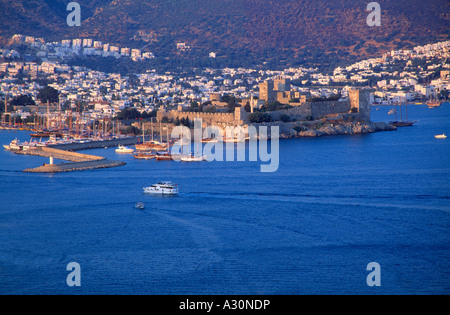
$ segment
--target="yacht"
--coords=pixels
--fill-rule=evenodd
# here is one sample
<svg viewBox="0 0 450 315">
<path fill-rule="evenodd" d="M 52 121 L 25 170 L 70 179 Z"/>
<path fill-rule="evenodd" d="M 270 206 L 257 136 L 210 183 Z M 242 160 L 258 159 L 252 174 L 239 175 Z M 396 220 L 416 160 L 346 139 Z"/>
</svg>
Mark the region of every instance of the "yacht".
<svg viewBox="0 0 450 315">
<path fill-rule="evenodd" d="M 114 151 L 117 153 L 133 153 L 134 151 L 134 149 L 129 148 L 122 145 L 119 145 L 117 149 Z"/>
<path fill-rule="evenodd" d="M 162 183 L 155 184 L 149 187 L 143 187 L 144 193 L 151 194 L 173 195 L 178 195 L 179 191 L 178 185 L 171 182 L 160 182 Z"/>
<path fill-rule="evenodd" d="M 181 157 L 181 161 L 184 162 L 198 162 L 205 161 L 206 157 L 204 156 L 203 156 L 185 155 Z"/>
<path fill-rule="evenodd" d="M 18 140 L 16 139 L 14 139 L 14 141 L 13 139 L 9 145 L 3 145 L 6 150 L 20 150 L 21 148 Z"/>
<path fill-rule="evenodd" d="M 216 138 L 205 138 L 200 142 L 205 143 L 216 143 L 220 142 L 220 139 Z"/>
<path fill-rule="evenodd" d="M 435 138 L 438 139 L 446 139 L 447 137 L 445 134 L 445 133 L 441 135 L 435 135 Z"/>
<path fill-rule="evenodd" d="M 224 138 L 223 141 L 225 143 L 243 143 L 247 140 L 249 140 L 249 137 L 242 138 L 238 137 L 233 138 L 227 137 L 228 138 Z"/>
</svg>

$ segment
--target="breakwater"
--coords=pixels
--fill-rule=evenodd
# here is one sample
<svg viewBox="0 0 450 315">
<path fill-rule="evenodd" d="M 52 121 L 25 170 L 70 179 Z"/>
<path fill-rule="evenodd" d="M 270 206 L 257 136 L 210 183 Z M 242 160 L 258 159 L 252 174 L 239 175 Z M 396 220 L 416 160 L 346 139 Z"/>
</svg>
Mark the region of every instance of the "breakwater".
<svg viewBox="0 0 450 315">
<path fill-rule="evenodd" d="M 135 141 L 130 138 L 128 139 L 118 139 L 106 141 L 99 141 L 96 143 L 81 143 L 61 145 L 57 145 L 50 147 L 36 147 L 25 150 L 19 150 L 15 151 L 16 154 L 40 156 L 50 158 L 51 163 L 42 165 L 41 167 L 25 169 L 24 172 L 33 173 L 55 173 L 88 170 L 117 167 L 125 165 L 127 164 L 125 162 L 110 160 L 103 157 L 79 153 L 67 150 L 79 150 L 104 147 L 107 146 L 115 146 L 119 144 L 130 143 L 129 141 Z M 53 159 L 68 161 L 72 163 L 67 163 L 53 164 Z M 62 147 L 66 148 L 66 150 L 58 149 Z"/>
<path fill-rule="evenodd" d="M 37 147 L 35 148 L 31 148 L 28 150 L 21 150 L 15 151 L 16 154 L 29 155 L 40 156 L 45 157 L 68 161 L 75 162 L 97 161 L 105 158 L 96 156 L 67 151 L 53 148 L 45 147 Z"/>
<path fill-rule="evenodd" d="M 95 160 L 80 162 L 69 163 L 53 164 L 45 164 L 42 166 L 36 168 L 26 169 L 22 172 L 35 173 L 55 173 L 76 171 L 89 170 L 107 168 L 117 167 L 122 166 L 127 164 L 125 162 L 109 160 L 107 159 L 103 159 L 101 160 Z"/>
</svg>

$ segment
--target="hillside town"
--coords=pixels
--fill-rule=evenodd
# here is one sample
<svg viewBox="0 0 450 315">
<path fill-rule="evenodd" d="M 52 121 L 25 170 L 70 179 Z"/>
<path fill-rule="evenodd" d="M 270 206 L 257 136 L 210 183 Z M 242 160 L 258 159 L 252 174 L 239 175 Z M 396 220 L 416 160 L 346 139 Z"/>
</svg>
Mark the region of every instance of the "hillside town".
<svg viewBox="0 0 450 315">
<path fill-rule="evenodd" d="M 238 68 L 212 69 L 195 69 L 188 73 L 158 73 L 154 70 L 124 75 L 93 70 L 82 66 L 70 66 L 65 62 L 75 56 L 82 55 L 102 57 L 129 58 L 137 63 L 156 58 L 152 53 L 104 43 L 90 39 L 77 39 L 48 43 L 41 38 L 19 35 L 14 35 L 6 46 L 0 49 L 0 87 L 2 122 L 12 124 L 19 122 L 36 123 L 36 117 L 57 113 L 82 112 L 85 120 L 135 118 L 123 114 L 133 108 L 141 118 L 155 117 L 158 110 L 200 111 L 214 113 L 233 113 L 235 107 L 245 107 L 248 112 L 259 109 L 270 104 L 275 109 L 294 107 L 311 100 L 330 99 L 347 99 L 351 88 L 370 88 L 372 92 L 370 96 L 370 104 L 385 105 L 417 101 L 422 102 L 432 99 L 448 99 L 450 88 L 449 74 L 450 41 L 422 46 L 409 50 L 392 51 L 374 59 L 365 60 L 345 67 L 339 67 L 330 73 L 319 73 L 318 69 L 298 67 L 276 71 Z M 43 91 L 56 91 L 58 97 L 51 99 Z M 178 45 L 182 49 L 189 47 L 185 43 Z M 216 58 L 215 54 L 209 53 L 210 58 Z M 270 88 L 275 93 L 269 93 Z"/>
</svg>

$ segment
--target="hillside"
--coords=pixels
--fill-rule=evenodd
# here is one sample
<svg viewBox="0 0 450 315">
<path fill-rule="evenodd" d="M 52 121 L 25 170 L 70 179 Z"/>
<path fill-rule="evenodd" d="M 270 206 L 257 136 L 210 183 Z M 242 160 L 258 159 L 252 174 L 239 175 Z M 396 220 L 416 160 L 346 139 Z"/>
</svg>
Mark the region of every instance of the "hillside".
<svg viewBox="0 0 450 315">
<path fill-rule="evenodd" d="M 386 51 L 450 39 L 450 3 L 446 0 L 423 1 L 419 0 L 379 0 L 382 10 L 382 26 L 373 28 L 367 26 L 366 19 L 369 13 L 365 9 L 370 1 L 350 0 L 325 1 L 321 0 L 148 0 L 109 0 L 78 1 L 82 8 L 82 26 L 71 28 L 66 25 L 66 1 L 60 0 L 0 0 L 0 8 L 4 13 L 0 21 L 0 36 L 6 38 L 16 33 L 43 37 L 47 40 L 60 40 L 64 38 L 89 37 L 107 42 L 150 50 L 167 63 L 197 66 L 247 66 L 267 62 L 271 67 L 303 65 L 326 67 L 379 55 Z M 176 51 L 176 42 L 185 42 L 193 48 L 189 52 Z M 218 57 L 215 61 L 207 57 L 210 51 L 216 52 Z"/>
</svg>

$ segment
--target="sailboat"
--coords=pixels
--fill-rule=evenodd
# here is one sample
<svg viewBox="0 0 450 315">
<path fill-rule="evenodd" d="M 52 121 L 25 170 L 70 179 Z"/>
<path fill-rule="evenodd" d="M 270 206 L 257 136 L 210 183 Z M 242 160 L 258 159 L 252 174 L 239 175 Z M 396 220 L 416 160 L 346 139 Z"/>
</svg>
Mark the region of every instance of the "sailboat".
<svg viewBox="0 0 450 315">
<path fill-rule="evenodd" d="M 438 101 L 435 101 L 431 100 L 426 103 L 429 108 L 435 108 L 440 107 L 442 103 Z"/>
<path fill-rule="evenodd" d="M 434 93 L 434 95 L 431 99 L 426 102 L 427 106 L 431 109 L 431 108 L 435 108 L 440 107 L 442 103 L 438 100 L 436 93 Z"/>
<path fill-rule="evenodd" d="M 166 150 L 170 147 L 170 143 L 165 143 L 155 140 L 154 141 L 153 130 L 153 117 L 152 119 L 152 140 L 145 142 L 144 129 L 143 127 L 143 142 L 140 144 L 136 144 L 135 147 L 137 151 L 159 151 Z"/>
<path fill-rule="evenodd" d="M 197 141 L 197 153 L 196 155 L 190 154 L 192 153 L 186 154 L 182 154 L 180 158 L 181 161 L 184 162 L 200 162 L 206 160 L 206 157 L 204 156 L 200 156 L 199 153 L 199 141 Z M 182 149 L 183 151 L 183 146 Z"/>
<path fill-rule="evenodd" d="M 151 153 L 147 152 L 136 152 L 138 153 L 133 153 L 132 156 L 137 159 L 149 160 L 154 159 L 156 158 L 156 154 Z"/>
<path fill-rule="evenodd" d="M 400 111 L 401 119 L 399 122 L 397 119 L 397 104 L 395 105 L 396 107 L 395 111 L 396 119 L 395 121 L 390 122 L 390 124 L 396 127 L 408 127 L 413 126 L 416 121 L 408 121 L 407 107 L 407 103 L 405 101 L 405 108 L 406 116 L 406 120 L 403 120 L 402 113 L 402 106 L 400 103 Z"/>
</svg>

